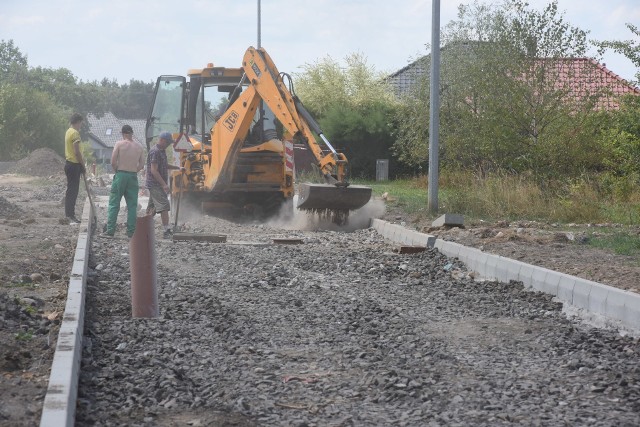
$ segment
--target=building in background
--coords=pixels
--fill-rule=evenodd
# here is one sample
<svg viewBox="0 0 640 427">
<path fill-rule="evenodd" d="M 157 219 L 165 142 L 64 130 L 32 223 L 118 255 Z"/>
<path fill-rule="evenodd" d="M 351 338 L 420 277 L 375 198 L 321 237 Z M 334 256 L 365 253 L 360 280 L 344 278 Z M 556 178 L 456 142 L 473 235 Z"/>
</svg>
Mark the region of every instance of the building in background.
<svg viewBox="0 0 640 427">
<path fill-rule="evenodd" d="M 115 117 L 116 116 L 109 112 L 98 118 L 96 115 L 89 114 L 87 118 L 89 129 L 88 137 L 96 160 L 97 165 L 103 165 L 106 171 L 113 172 L 110 165 L 111 155 L 116 142 L 122 139 L 121 129 L 124 124 L 128 124 L 132 127 L 134 132 L 133 137 L 134 141 L 140 144 L 146 150 L 146 145 L 144 141 L 145 120 L 119 119 Z"/>
</svg>

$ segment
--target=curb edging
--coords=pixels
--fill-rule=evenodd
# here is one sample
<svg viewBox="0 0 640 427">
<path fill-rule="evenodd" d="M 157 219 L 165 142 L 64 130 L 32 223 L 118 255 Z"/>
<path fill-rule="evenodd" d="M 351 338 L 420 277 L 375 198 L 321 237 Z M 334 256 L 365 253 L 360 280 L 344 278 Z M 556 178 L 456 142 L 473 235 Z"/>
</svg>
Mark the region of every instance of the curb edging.
<svg viewBox="0 0 640 427">
<path fill-rule="evenodd" d="M 70 427 L 74 426 L 78 383 L 82 350 L 82 339 L 83 335 L 87 270 L 91 243 L 93 210 L 90 202 L 87 197 L 83 211 L 67 294 L 67 300 L 51 367 L 49 382 L 44 401 L 40 423 L 40 427 L 58 427 L 63 426 Z"/>
<path fill-rule="evenodd" d="M 438 239 L 434 236 L 412 230 L 378 219 L 372 219 L 371 226 L 384 237 L 397 243 L 420 245 L 437 249 L 446 256 L 456 257 L 470 269 L 486 279 L 507 282 L 511 280 L 520 281 L 527 287 L 552 295 L 562 302 L 621 323 L 625 327 L 640 330 L 640 294 L 623 290 L 599 283 L 489 253 L 453 242 Z"/>
</svg>

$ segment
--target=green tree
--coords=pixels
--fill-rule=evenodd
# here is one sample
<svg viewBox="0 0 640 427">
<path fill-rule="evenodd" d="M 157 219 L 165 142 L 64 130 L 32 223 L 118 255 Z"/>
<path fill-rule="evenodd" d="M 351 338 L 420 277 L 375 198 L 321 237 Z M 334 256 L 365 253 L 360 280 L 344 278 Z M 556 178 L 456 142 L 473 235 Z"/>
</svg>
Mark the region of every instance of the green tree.
<svg viewBox="0 0 640 427">
<path fill-rule="evenodd" d="M 304 72 L 296 75 L 295 90 L 306 107 L 320 123 L 325 133 L 334 146 L 344 152 L 350 163 L 352 176 L 372 177 L 375 173 L 375 159 L 380 158 L 391 158 L 392 130 L 389 124 L 392 120 L 392 112 L 396 106 L 394 96 L 384 82 L 383 74 L 375 71 L 374 67 L 368 65 L 365 57 L 361 54 L 352 54 L 346 57 L 346 67 L 341 66 L 338 62 L 328 57 L 324 58 L 313 64 L 304 66 Z"/>
<path fill-rule="evenodd" d="M 607 123 L 607 127 L 600 133 L 604 149 L 607 155 L 603 160 L 608 172 L 617 176 L 632 176 L 636 178 L 640 177 L 640 96 L 628 95 L 623 99 L 619 110 L 607 113 L 603 113 L 602 122 Z"/>
<path fill-rule="evenodd" d="M 540 159 L 547 159 L 576 145 L 582 114 L 590 110 L 598 94 L 586 92 L 584 98 L 576 100 L 571 93 L 571 83 L 582 70 L 568 66 L 562 58 L 583 56 L 586 50 L 586 32 L 565 22 L 554 0 L 541 11 L 530 9 L 525 1 L 509 0 L 499 5 L 477 3 L 459 6 L 458 18 L 446 27 L 443 35 L 444 47 L 441 52 L 441 163 L 443 167 L 459 167 L 476 170 L 482 175 L 490 171 L 503 170 L 516 172 L 528 170 L 544 174 L 566 170 L 561 167 L 552 170 Z M 400 157 L 407 160 L 416 155 L 425 156 L 411 161 L 415 164 L 425 164 L 427 154 L 425 137 L 429 85 L 428 75 L 415 96 L 422 101 L 409 101 L 407 109 L 426 108 L 418 115 L 403 114 L 398 119 L 398 139 L 394 147 Z M 578 170 L 586 165 L 580 164 L 571 169 Z M 559 135 L 572 140 L 560 139 Z M 428 57 L 425 66 L 430 66 Z"/>
<path fill-rule="evenodd" d="M 15 81 L 16 76 L 27 70 L 27 57 L 21 53 L 17 46 L 15 46 L 13 40 L 6 41 L 4 40 L 0 40 L 0 83 Z"/>
<path fill-rule="evenodd" d="M 0 159 L 7 161 L 20 159 L 37 148 L 48 147 L 63 155 L 63 148 L 62 143 L 67 126 L 68 112 L 61 108 L 45 93 L 24 85 L 14 85 L 2 84 L 0 88 Z"/>
<path fill-rule="evenodd" d="M 625 56 L 630 60 L 639 68 L 635 75 L 636 79 L 635 84 L 640 84 L 640 31 L 636 26 L 628 22 L 626 26 L 638 40 L 628 39 L 630 40 L 593 41 L 593 42 L 599 49 L 599 54 L 602 55 L 608 49 L 612 50 Z"/>
<path fill-rule="evenodd" d="M 123 84 L 119 89 L 119 95 L 111 101 L 114 102 L 109 106 L 109 110 L 113 112 L 118 117 L 124 117 L 132 119 L 146 119 L 150 108 L 154 87 L 154 82 L 144 82 L 139 80 L 131 79 L 128 84 Z"/>
</svg>

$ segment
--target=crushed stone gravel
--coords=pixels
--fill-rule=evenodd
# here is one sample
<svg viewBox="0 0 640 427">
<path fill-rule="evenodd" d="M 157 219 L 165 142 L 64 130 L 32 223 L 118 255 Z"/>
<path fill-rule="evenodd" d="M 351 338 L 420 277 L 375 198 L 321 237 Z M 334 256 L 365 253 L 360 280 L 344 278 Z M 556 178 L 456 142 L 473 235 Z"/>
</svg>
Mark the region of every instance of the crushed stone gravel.
<svg viewBox="0 0 640 427">
<path fill-rule="evenodd" d="M 227 243 L 173 242 L 162 240 L 159 227 L 156 239 L 160 317 L 156 319 L 131 319 L 128 240 L 96 238 L 92 243 L 82 365 L 76 422 L 80 425 L 258 425 L 262 426 L 379 425 L 419 426 L 440 425 L 637 425 L 640 408 L 640 342 L 611 330 L 592 328 L 566 316 L 550 296 L 524 289 L 521 283 L 474 282 L 462 264 L 433 250 L 401 256 L 371 228 L 348 233 L 328 231 L 291 231 L 254 224 L 239 224 L 204 216 L 191 229 L 228 236 Z M 301 245 L 273 245 L 272 238 L 302 239 Z"/>
</svg>

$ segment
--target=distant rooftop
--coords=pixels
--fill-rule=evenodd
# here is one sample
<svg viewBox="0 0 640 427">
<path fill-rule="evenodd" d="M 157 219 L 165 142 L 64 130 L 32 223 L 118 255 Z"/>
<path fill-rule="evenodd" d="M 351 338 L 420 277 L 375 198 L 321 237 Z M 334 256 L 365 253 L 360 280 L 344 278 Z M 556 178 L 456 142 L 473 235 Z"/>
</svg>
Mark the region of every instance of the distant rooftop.
<svg viewBox="0 0 640 427">
<path fill-rule="evenodd" d="M 121 129 L 124 124 L 129 124 L 132 128 L 134 132 L 133 139 L 144 147 L 144 138 L 145 120 L 118 119 L 112 113 L 108 112 L 99 118 L 91 113 L 87 118 L 90 129 L 89 134 L 91 138 L 99 142 L 107 148 L 113 148 L 116 142 L 122 139 Z"/>
<path fill-rule="evenodd" d="M 554 87 L 558 89 L 568 87 L 571 91 L 570 97 L 577 101 L 582 99 L 586 96 L 599 93 L 600 97 L 596 103 L 595 109 L 619 109 L 619 98 L 626 94 L 640 95 L 640 89 L 593 59 L 589 58 L 562 58 L 560 59 L 540 59 L 539 63 L 553 62 L 556 66 L 548 72 L 553 75 Z M 426 55 L 417 59 L 406 66 L 389 75 L 386 79 L 398 96 L 405 96 L 411 94 L 416 88 L 421 79 L 429 75 L 430 71 L 430 55 Z M 445 48 L 440 49 L 444 54 Z M 462 48 L 469 48 L 467 44 Z"/>
</svg>

